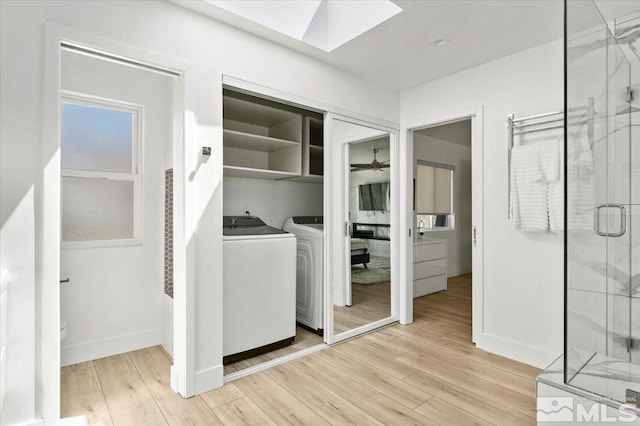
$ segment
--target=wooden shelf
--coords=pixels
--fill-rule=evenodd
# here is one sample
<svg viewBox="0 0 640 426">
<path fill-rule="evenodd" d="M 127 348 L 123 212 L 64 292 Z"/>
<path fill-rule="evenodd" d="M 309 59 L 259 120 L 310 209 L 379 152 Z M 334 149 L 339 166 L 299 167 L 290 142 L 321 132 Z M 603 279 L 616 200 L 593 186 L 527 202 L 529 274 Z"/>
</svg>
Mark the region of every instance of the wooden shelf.
<svg viewBox="0 0 640 426">
<path fill-rule="evenodd" d="M 281 171 L 251 168 L 227 165 L 223 165 L 224 176 L 260 179 L 268 179 L 273 180 L 285 178 L 298 177 L 301 175 L 296 173 Z"/>
<path fill-rule="evenodd" d="M 323 151 L 323 146 L 311 145 L 309 145 L 309 149 L 312 151 Z"/>
<path fill-rule="evenodd" d="M 243 132 L 225 129 L 223 132 L 223 145 L 226 147 L 232 147 L 264 152 L 271 152 L 299 145 L 298 142 L 264 136 Z"/>
</svg>

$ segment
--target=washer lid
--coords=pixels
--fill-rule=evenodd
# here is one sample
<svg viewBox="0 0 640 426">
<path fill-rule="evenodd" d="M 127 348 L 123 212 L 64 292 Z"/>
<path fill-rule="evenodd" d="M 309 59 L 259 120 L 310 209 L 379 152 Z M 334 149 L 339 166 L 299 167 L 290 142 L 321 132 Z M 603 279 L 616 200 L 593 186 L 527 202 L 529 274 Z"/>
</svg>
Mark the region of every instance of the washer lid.
<svg viewBox="0 0 640 426">
<path fill-rule="evenodd" d="M 295 224 L 308 225 L 312 225 L 323 224 L 323 216 L 296 216 L 292 217 L 292 219 Z"/>
<path fill-rule="evenodd" d="M 259 218 L 254 216 L 223 216 L 223 235 L 230 236 L 253 235 L 287 234 L 287 232 L 281 230 L 267 225 Z"/>
</svg>

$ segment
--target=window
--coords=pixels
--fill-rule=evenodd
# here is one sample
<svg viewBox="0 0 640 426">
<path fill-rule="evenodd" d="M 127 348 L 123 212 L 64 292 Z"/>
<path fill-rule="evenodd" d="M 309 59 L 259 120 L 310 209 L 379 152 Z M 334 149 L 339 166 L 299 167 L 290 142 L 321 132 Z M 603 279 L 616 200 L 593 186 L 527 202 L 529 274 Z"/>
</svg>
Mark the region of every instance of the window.
<svg viewBox="0 0 640 426">
<path fill-rule="evenodd" d="M 138 161 L 139 154 L 141 108 L 108 100 L 65 94 L 61 104 L 62 231 L 62 247 L 93 247 L 136 244 L 140 242 L 140 215 L 141 185 Z"/>
<path fill-rule="evenodd" d="M 453 198 L 453 177 L 455 166 L 418 160 L 416 175 L 416 200 L 417 221 L 416 225 L 419 231 L 450 229 L 454 229 Z"/>
</svg>

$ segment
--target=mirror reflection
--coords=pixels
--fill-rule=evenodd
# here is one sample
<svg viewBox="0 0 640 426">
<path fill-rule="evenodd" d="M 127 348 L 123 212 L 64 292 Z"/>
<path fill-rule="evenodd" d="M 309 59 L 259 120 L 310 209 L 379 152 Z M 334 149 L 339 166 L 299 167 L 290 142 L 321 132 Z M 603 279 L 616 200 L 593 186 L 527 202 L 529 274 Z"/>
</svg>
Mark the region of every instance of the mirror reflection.
<svg viewBox="0 0 640 426">
<path fill-rule="evenodd" d="M 391 225 L 390 178 L 391 174 L 390 153 L 390 138 L 388 133 L 344 122 L 345 130 L 350 136 L 346 151 L 348 160 L 347 169 L 346 189 L 348 193 L 346 219 L 350 228 L 350 234 L 347 238 L 347 265 L 351 270 L 345 277 L 342 297 L 334 305 L 334 333 L 340 333 L 389 317 L 391 313 L 391 266 L 390 233 Z"/>
</svg>

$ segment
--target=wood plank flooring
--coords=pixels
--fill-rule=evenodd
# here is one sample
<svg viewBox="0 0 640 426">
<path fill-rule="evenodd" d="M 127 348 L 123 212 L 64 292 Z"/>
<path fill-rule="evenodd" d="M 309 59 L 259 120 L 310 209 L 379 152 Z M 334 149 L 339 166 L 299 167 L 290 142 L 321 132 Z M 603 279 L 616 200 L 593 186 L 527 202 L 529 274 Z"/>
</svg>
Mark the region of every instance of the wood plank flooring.
<svg viewBox="0 0 640 426">
<path fill-rule="evenodd" d="M 416 299 L 414 305 L 415 323 L 408 326 L 394 325 L 230 383 L 219 389 L 186 400 L 171 391 L 168 384 L 170 359 L 159 346 L 62 368 L 62 417 L 87 415 L 91 425 L 205 425 L 324 424 L 503 425 L 535 424 L 535 378 L 541 370 L 476 349 L 471 342 L 471 275 L 449 278 L 449 290 Z"/>
<path fill-rule="evenodd" d="M 352 284 L 352 305 L 347 307 L 334 307 L 334 322 L 335 334 L 340 333 L 390 316 L 390 282 L 367 285 Z M 323 337 L 297 325 L 295 342 L 289 346 L 224 366 L 224 374 L 226 375 L 302 350 L 323 343 Z"/>
<path fill-rule="evenodd" d="M 296 328 L 296 335 L 294 343 L 288 346 L 263 354 L 229 364 L 224 366 L 224 374 L 227 375 L 268 361 L 274 359 L 297 352 L 304 349 L 323 343 L 323 337 L 302 327 L 298 326 Z"/>
<path fill-rule="evenodd" d="M 389 317 L 391 315 L 390 288 L 390 282 L 367 285 L 352 284 L 352 305 L 342 307 L 334 306 L 334 331 L 336 334 L 344 331 L 350 330 L 375 321 Z"/>
</svg>

